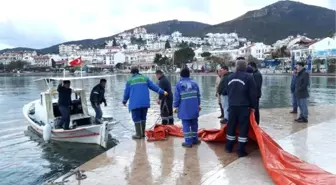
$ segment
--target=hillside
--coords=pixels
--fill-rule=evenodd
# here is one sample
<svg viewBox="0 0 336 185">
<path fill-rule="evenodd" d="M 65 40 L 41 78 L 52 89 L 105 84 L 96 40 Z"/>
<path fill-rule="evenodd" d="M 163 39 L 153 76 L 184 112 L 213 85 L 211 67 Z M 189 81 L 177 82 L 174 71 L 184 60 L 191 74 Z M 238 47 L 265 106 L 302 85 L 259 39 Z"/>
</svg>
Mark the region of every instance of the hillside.
<svg viewBox="0 0 336 185">
<path fill-rule="evenodd" d="M 168 20 L 170 21 L 166 21 L 140 26 L 138 27 L 144 27 L 147 31 L 149 33 L 166 34 L 170 34 L 174 32 L 174 31 L 178 31 L 182 33 L 184 35 L 189 35 L 195 30 L 200 30 L 205 28 L 211 25 L 202 23 L 198 22 L 188 21 Z M 73 41 L 62 43 L 46 48 L 40 49 L 36 49 L 36 50 L 39 54 L 54 53 L 58 53 L 58 46 L 62 44 L 78 44 L 82 45 L 83 48 L 87 48 L 91 47 L 102 48 L 104 47 L 104 42 L 107 40 L 111 39 L 116 35 L 112 35 L 112 36 L 105 37 L 97 39 L 87 39 L 83 40 Z M 0 54 L 1 53 L 8 51 L 17 51 L 21 49 L 19 48 L 12 48 L 14 49 L 10 49 L 0 50 Z M 25 50 L 33 50 L 35 49 L 27 48 L 22 49 Z M 133 27 L 132 29 L 126 31 L 130 31 L 134 29 Z"/>
<path fill-rule="evenodd" d="M 193 34 L 203 36 L 207 33 L 225 33 L 236 32 L 240 35 L 252 41 L 260 41 L 268 44 L 272 44 L 278 40 L 285 38 L 290 35 L 296 36 L 298 34 L 304 35 L 305 33 L 308 37 L 315 38 L 319 38 L 326 37 L 331 31 L 335 33 L 335 20 L 336 12 L 333 10 L 292 1 L 279 1 L 275 3 L 258 10 L 250 11 L 243 15 L 233 20 L 208 27 L 200 31 L 197 31 Z"/>
</svg>

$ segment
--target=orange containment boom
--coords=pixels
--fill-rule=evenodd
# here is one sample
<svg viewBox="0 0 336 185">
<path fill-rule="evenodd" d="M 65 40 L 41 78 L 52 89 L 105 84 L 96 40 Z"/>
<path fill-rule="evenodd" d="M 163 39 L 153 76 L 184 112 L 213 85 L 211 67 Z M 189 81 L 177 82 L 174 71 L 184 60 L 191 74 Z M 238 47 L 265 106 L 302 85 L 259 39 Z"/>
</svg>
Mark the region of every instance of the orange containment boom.
<svg viewBox="0 0 336 185">
<path fill-rule="evenodd" d="M 293 155 L 285 151 L 267 134 L 259 127 L 255 121 L 253 112 L 250 116 L 250 122 L 251 126 L 248 134 L 250 139 L 257 141 L 265 168 L 273 180 L 278 185 L 336 185 L 336 176 L 314 165 L 304 162 Z M 172 136 L 183 137 L 183 134 L 181 126 L 171 125 L 155 125 L 153 129 L 145 131 L 148 141 L 157 141 L 166 139 L 170 135 Z M 200 139 L 207 142 L 225 142 L 226 138 L 226 125 L 221 129 L 200 129 L 198 132 Z"/>
</svg>

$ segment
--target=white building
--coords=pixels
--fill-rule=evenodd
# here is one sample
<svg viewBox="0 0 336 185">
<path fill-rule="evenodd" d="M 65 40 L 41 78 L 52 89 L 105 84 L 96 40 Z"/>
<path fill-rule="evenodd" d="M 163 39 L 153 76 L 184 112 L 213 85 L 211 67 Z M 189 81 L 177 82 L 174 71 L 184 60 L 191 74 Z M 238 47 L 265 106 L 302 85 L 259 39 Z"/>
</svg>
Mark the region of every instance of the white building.
<svg viewBox="0 0 336 185">
<path fill-rule="evenodd" d="M 52 66 L 51 61 L 49 57 L 50 56 L 45 55 L 42 55 L 38 56 L 34 56 L 33 59 L 34 59 L 32 63 L 31 64 L 32 66 L 37 67 L 50 67 Z"/>
<path fill-rule="evenodd" d="M 181 33 L 177 31 L 174 32 L 170 35 L 174 38 L 182 37 L 182 33 Z"/>
<path fill-rule="evenodd" d="M 80 47 L 82 46 L 73 44 L 69 45 L 66 45 L 62 44 L 60 45 L 59 46 L 59 54 L 63 56 L 64 55 L 71 55 L 75 53 L 79 50 L 80 50 Z"/>
<path fill-rule="evenodd" d="M 264 60 L 266 57 L 265 53 L 269 53 L 271 51 L 272 47 L 268 45 L 266 45 L 263 43 L 254 43 L 252 47 L 250 47 L 251 53 L 250 53 L 253 57 L 258 59 L 259 60 Z"/>
<path fill-rule="evenodd" d="M 125 63 L 126 58 L 125 54 L 119 51 L 120 52 L 108 52 L 105 56 L 105 64 L 107 65 L 114 66 L 118 64 L 119 63 L 123 63 L 121 64 Z"/>
<path fill-rule="evenodd" d="M 165 43 L 167 43 L 162 41 L 160 42 L 147 42 L 146 46 L 145 46 L 147 50 L 158 50 L 165 49 Z"/>
</svg>

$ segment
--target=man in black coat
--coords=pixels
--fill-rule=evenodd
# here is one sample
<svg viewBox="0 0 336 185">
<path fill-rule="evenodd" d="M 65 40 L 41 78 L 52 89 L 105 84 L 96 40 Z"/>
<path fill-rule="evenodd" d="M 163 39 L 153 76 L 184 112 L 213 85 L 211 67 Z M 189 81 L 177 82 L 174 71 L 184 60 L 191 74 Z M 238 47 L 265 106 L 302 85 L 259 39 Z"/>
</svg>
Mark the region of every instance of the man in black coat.
<svg viewBox="0 0 336 185">
<path fill-rule="evenodd" d="M 160 69 L 156 71 L 156 76 L 159 81 L 158 82 L 158 86 L 166 92 L 168 92 L 168 96 L 165 97 L 164 95 L 159 95 L 158 104 L 160 104 L 160 106 L 162 122 L 163 125 L 168 125 L 166 124 L 172 125 L 174 124 L 173 111 L 173 96 L 171 87 L 171 83 L 169 81 Z"/>
<path fill-rule="evenodd" d="M 300 115 L 298 119 L 297 119 L 294 121 L 306 123 L 308 122 L 308 96 L 309 98 L 308 87 L 310 83 L 309 76 L 309 75 L 304 67 L 305 64 L 302 62 L 298 62 L 296 65 L 296 66 L 298 73 L 295 84 L 295 95 L 297 99 L 297 103 L 300 111 Z"/>
<path fill-rule="evenodd" d="M 229 118 L 227 126 L 226 137 L 226 152 L 231 153 L 233 148 L 234 143 L 236 139 L 236 127 L 238 126 L 239 131 L 238 142 L 238 148 L 237 152 L 239 157 L 243 157 L 247 155 L 245 151 L 245 146 L 248 140 L 248 133 L 250 121 L 249 122 L 250 108 L 255 109 L 257 102 L 257 90 L 256 84 L 253 78 L 250 74 L 246 73 L 247 63 L 244 59 L 239 59 L 236 64 L 236 72 L 232 74 L 228 77 L 228 82 L 227 91 L 229 102 Z"/>
<path fill-rule="evenodd" d="M 90 97 L 90 101 L 92 105 L 93 109 L 94 109 L 96 114 L 95 119 L 96 124 L 100 124 L 102 123 L 101 119 L 103 114 L 101 109 L 100 104 L 104 103 L 105 106 L 107 106 L 106 100 L 104 95 L 105 93 L 106 79 L 101 79 L 99 84 L 94 87 L 91 92 Z"/>
<path fill-rule="evenodd" d="M 262 75 L 258 69 L 257 70 L 257 66 L 255 62 L 249 62 L 249 66 L 253 69 L 253 77 L 255 81 L 257 88 L 257 103 L 255 109 L 255 118 L 258 125 L 260 122 L 260 121 L 259 104 L 262 93 L 262 85 L 263 79 Z"/>
<path fill-rule="evenodd" d="M 61 114 L 61 122 L 59 125 L 59 127 L 63 128 L 65 130 L 69 130 L 70 118 L 70 109 L 72 102 L 71 98 L 72 90 L 70 87 L 70 81 L 66 80 L 64 80 L 58 87 L 57 89 L 59 98 L 58 100 L 58 104 L 59 110 Z"/>
</svg>

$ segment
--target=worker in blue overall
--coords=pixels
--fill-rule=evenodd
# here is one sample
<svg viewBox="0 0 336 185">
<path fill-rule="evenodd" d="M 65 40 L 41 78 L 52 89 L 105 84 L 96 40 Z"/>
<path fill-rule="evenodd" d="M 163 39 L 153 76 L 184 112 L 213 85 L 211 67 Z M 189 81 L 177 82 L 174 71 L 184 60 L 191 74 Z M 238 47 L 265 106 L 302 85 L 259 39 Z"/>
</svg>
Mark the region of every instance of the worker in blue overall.
<svg viewBox="0 0 336 185">
<path fill-rule="evenodd" d="M 127 102 L 129 99 L 129 103 L 128 107 L 132 114 L 132 119 L 135 125 L 136 134 L 131 137 L 134 139 L 141 139 L 145 137 L 146 120 L 147 116 L 147 111 L 150 106 L 150 96 L 149 89 L 161 95 L 168 96 L 168 93 L 163 90 L 156 85 L 147 77 L 139 73 L 139 69 L 135 67 L 131 68 L 132 77 L 127 81 L 124 93 L 123 100 L 122 102 L 125 107 Z"/>
<path fill-rule="evenodd" d="M 178 118 L 182 120 L 184 139 L 186 140 L 182 144 L 183 147 L 191 148 L 194 144 L 201 144 L 197 134 L 198 128 L 198 122 L 199 112 L 201 109 L 200 97 L 200 93 L 198 85 L 195 81 L 190 78 L 190 72 L 188 68 L 182 69 L 180 74 L 181 78 L 176 85 L 174 97 L 174 112 L 178 112 Z"/>
<path fill-rule="evenodd" d="M 238 59 L 236 63 L 236 72 L 232 74 L 228 78 L 228 83 L 227 90 L 229 102 L 229 120 L 227 125 L 226 136 L 226 152 L 231 153 L 236 139 L 236 131 L 237 125 L 239 134 L 238 139 L 238 148 L 237 152 L 239 157 L 243 157 L 247 155 L 245 151 L 245 146 L 248 140 L 248 133 L 250 121 L 249 122 L 250 108 L 254 109 L 257 105 L 258 97 L 257 86 L 254 79 L 252 75 L 246 72 L 247 66 L 247 62 L 243 59 Z"/>
</svg>

